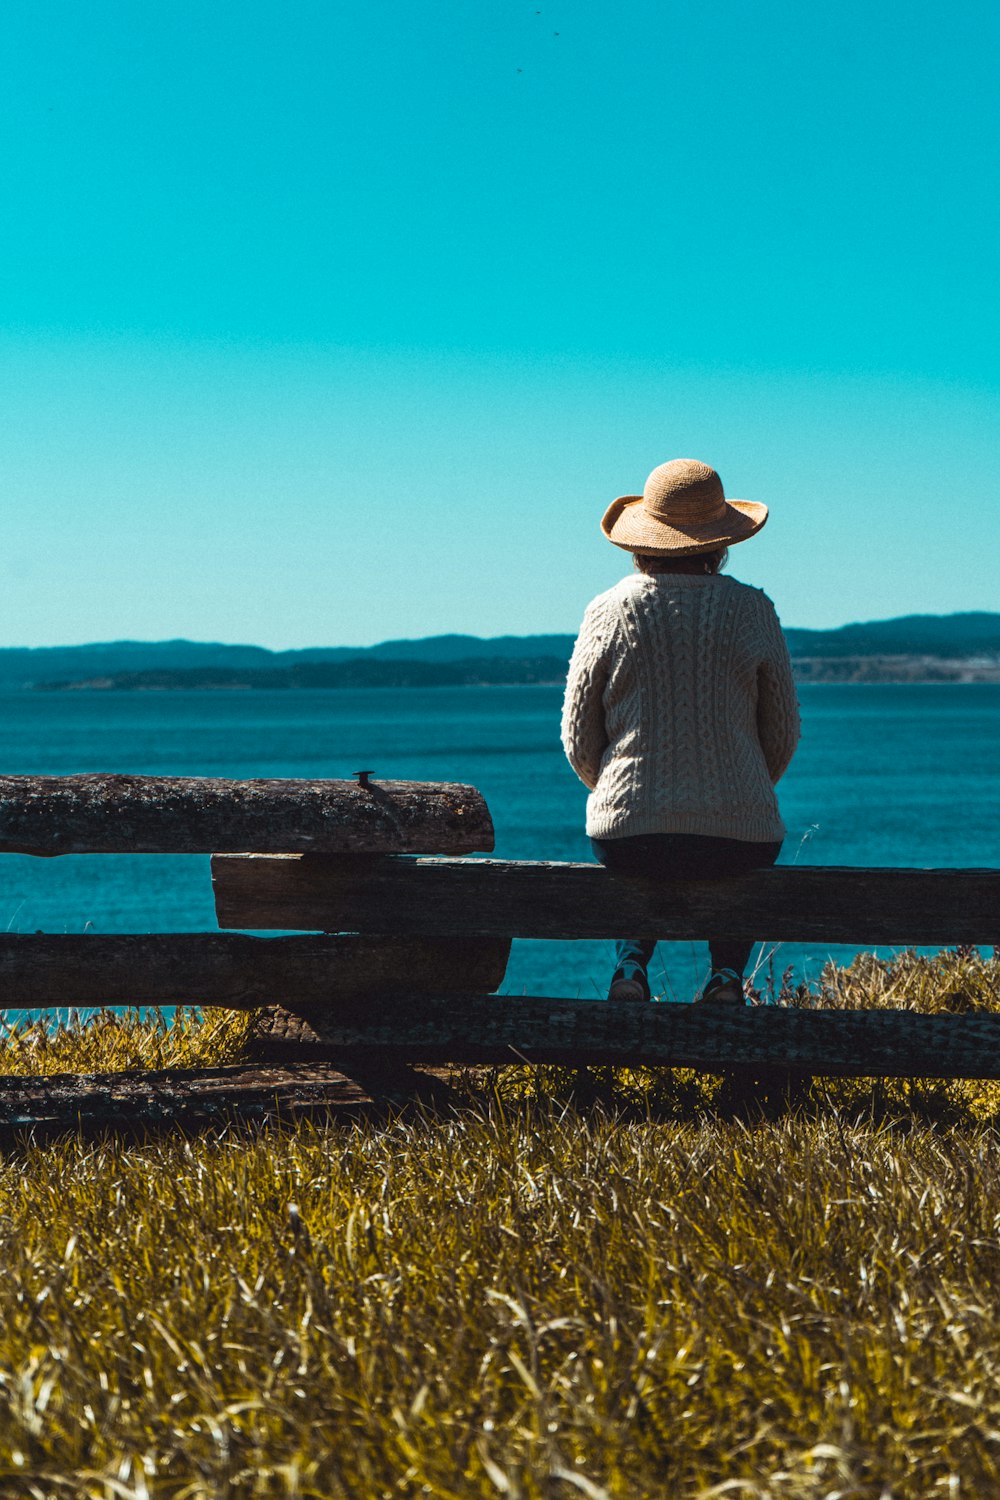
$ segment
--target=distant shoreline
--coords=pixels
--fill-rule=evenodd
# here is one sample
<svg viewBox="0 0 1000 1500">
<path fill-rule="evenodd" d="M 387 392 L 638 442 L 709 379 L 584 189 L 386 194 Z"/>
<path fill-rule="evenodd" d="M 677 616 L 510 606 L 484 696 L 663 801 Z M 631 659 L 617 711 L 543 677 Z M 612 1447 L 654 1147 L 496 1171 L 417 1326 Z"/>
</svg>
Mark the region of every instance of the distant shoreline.
<svg viewBox="0 0 1000 1500">
<path fill-rule="evenodd" d="M 792 657 L 793 672 L 797 682 L 896 684 L 919 683 L 1000 683 L 1000 660 L 901 655 L 897 656 L 818 657 Z"/>
<path fill-rule="evenodd" d="M 277 651 L 257 646 L 179 639 L 155 641 L 118 640 L 71 646 L 0 648 L 0 689 L 60 691 L 281 690 L 292 688 L 412 687 L 562 683 L 576 636 L 559 633 L 483 637 L 461 634 L 390 640 L 368 647 L 313 647 Z M 804 682 L 1000 682 L 1000 613 L 969 612 L 944 616 L 920 615 L 848 625 L 832 630 L 784 629 L 797 678 Z"/>
<path fill-rule="evenodd" d="M 159 669 L 32 684 L 34 692 L 149 692 L 195 691 L 234 692 L 310 690 L 339 691 L 367 688 L 416 689 L 498 686 L 562 686 L 566 675 L 565 663 L 555 658 L 499 658 L 445 662 L 371 660 L 309 663 L 286 669 L 268 670 L 221 668 Z M 926 656 L 793 657 L 793 673 L 800 684 L 829 684 L 1000 683 L 1000 660 L 934 658 Z"/>
</svg>

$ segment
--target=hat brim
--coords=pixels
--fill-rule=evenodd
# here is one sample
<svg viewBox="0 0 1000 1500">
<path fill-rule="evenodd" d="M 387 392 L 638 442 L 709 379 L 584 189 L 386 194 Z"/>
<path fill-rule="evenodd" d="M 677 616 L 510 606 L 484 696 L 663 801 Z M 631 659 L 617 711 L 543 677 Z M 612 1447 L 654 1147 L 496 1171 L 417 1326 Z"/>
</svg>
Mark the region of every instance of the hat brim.
<svg viewBox="0 0 1000 1500">
<path fill-rule="evenodd" d="M 724 515 L 715 521 L 682 529 L 655 519 L 642 506 L 643 497 L 631 495 L 617 498 L 608 508 L 601 522 L 602 531 L 609 541 L 626 550 L 652 555 L 689 554 L 714 550 L 746 540 L 762 528 L 768 518 L 768 507 L 763 503 L 741 500 L 726 500 Z"/>
</svg>

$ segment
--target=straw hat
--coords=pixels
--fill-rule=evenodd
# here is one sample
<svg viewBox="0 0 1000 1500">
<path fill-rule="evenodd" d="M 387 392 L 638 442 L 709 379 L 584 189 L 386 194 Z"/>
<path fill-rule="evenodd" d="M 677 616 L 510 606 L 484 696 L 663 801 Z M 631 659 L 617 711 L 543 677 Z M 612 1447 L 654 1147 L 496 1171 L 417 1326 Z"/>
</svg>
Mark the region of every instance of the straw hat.
<svg viewBox="0 0 1000 1500">
<path fill-rule="evenodd" d="M 761 529 L 767 519 L 768 509 L 763 503 L 725 499 L 722 482 L 714 468 L 692 459 L 678 459 L 659 465 L 647 478 L 642 495 L 619 496 L 608 508 L 601 522 L 603 533 L 613 544 L 633 552 L 657 555 L 706 552 L 745 540 Z"/>
</svg>

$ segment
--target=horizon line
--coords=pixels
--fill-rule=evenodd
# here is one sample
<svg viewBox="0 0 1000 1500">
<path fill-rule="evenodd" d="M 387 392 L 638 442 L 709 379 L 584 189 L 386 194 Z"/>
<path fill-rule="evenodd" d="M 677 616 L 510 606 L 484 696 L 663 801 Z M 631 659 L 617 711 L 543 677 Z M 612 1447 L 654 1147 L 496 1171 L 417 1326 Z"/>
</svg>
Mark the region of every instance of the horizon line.
<svg viewBox="0 0 1000 1500">
<path fill-rule="evenodd" d="M 255 650 L 273 654 L 282 654 L 299 651 L 365 651 L 392 644 L 409 644 L 456 639 L 467 639 L 487 643 L 505 640 L 541 639 L 564 636 L 575 637 L 578 629 L 512 632 L 486 636 L 460 630 L 445 631 L 423 636 L 387 637 L 364 644 L 338 644 L 295 646 L 266 646 L 250 641 L 205 640 L 183 635 L 144 639 L 130 636 L 43 645 L 0 644 L 0 651 L 47 651 L 97 649 L 104 647 L 186 645 Z M 1000 610 L 970 610 L 939 613 L 923 612 L 861 620 L 849 620 L 838 626 L 818 627 L 783 626 L 783 630 L 818 635 L 830 635 L 849 628 L 916 620 L 952 620 L 964 618 L 1000 618 Z"/>
</svg>

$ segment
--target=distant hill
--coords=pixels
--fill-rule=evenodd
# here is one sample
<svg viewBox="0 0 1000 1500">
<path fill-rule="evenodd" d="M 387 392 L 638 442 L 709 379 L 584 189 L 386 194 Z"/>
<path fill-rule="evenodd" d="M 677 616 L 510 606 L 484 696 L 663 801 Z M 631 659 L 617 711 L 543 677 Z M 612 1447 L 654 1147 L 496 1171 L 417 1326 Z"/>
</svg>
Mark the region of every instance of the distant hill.
<svg viewBox="0 0 1000 1500">
<path fill-rule="evenodd" d="M 414 640 L 389 641 L 370 647 L 319 647 L 279 653 L 255 646 L 173 640 L 161 642 L 122 641 L 69 647 L 0 648 L 0 690 L 41 687 L 167 688 L 221 686 L 399 686 L 438 683 L 558 681 L 564 674 L 575 637 L 565 634 L 483 638 L 453 634 Z M 921 615 L 849 625 L 828 632 L 791 628 L 786 631 L 792 656 L 801 661 L 801 675 L 810 680 L 940 680 L 979 674 L 1000 661 L 1000 613 L 972 612 L 941 616 Z M 936 669 L 937 661 L 954 663 L 949 669 Z M 436 676 L 424 667 L 449 668 Z"/>
<path fill-rule="evenodd" d="M 568 661 L 574 639 L 572 635 L 511 636 L 486 639 L 461 635 L 448 635 L 421 640 L 387 642 L 371 647 L 320 647 L 280 652 L 254 646 L 193 642 L 180 639 L 161 642 L 122 641 L 66 647 L 0 648 L 0 690 L 114 678 L 139 673 L 285 671 L 313 664 L 354 661 L 398 661 L 446 662 L 500 659 Z"/>
<path fill-rule="evenodd" d="M 451 661 L 397 660 L 369 657 L 337 661 L 305 661 L 286 668 L 263 670 L 233 667 L 200 667 L 181 669 L 153 669 L 80 680 L 65 680 L 35 685 L 43 691 L 174 690 L 261 690 L 424 687 L 558 683 L 565 679 L 566 661 L 550 657 L 525 659 L 500 657 Z"/>
<path fill-rule="evenodd" d="M 264 667 L 272 662 L 273 654 L 264 648 L 196 643 L 183 640 L 143 642 L 124 641 L 67 647 L 33 648 L 0 648 L 0 686 L 9 689 L 36 685 L 52 681 L 107 677 L 126 672 L 156 669 L 173 671 L 206 666 Z"/>
<path fill-rule="evenodd" d="M 467 635 L 453 634 L 414 640 L 389 641 L 367 648 L 341 648 L 345 656 L 400 660 L 449 661 L 496 658 L 510 658 L 525 659 L 547 657 L 568 661 L 575 637 L 570 634 L 515 636 L 503 636 L 485 639 Z M 323 653 L 325 659 L 332 659 L 332 653 Z M 301 657 L 307 653 L 295 653 Z"/>
<path fill-rule="evenodd" d="M 820 657 L 913 655 L 945 658 L 1000 657 L 1000 613 L 968 612 L 942 616 L 914 615 L 881 621 L 849 624 L 835 630 L 817 631 L 792 628 L 785 631 L 792 656 Z"/>
</svg>

